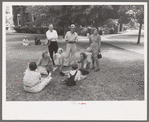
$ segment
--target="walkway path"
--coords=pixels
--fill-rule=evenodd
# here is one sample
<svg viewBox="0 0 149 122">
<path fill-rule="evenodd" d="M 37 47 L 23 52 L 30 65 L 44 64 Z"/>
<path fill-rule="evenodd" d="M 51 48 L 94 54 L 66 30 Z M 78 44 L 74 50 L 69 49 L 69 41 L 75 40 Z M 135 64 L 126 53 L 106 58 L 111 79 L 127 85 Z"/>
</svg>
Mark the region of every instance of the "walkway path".
<svg viewBox="0 0 149 122">
<path fill-rule="evenodd" d="M 102 43 L 104 43 L 117 47 L 127 50 L 137 53 L 142 54 L 144 54 L 144 31 L 142 31 L 140 44 L 139 45 L 135 44 L 137 43 L 138 36 L 138 32 L 135 30 L 133 31 L 127 31 L 126 33 L 118 34 L 117 34 L 101 35 Z M 84 41 L 88 42 L 90 40 L 87 37 L 79 36 L 79 41 Z"/>
</svg>

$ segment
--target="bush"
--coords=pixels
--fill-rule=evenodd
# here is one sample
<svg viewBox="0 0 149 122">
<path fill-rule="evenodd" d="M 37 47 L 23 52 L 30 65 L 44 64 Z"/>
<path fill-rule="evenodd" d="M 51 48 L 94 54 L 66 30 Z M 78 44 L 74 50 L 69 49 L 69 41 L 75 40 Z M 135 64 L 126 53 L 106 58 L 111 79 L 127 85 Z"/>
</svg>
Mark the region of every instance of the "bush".
<svg viewBox="0 0 149 122">
<path fill-rule="evenodd" d="M 102 35 L 102 30 L 99 30 L 99 35 Z"/>
<path fill-rule="evenodd" d="M 29 32 L 32 33 L 37 33 L 37 27 L 29 27 Z"/>
<path fill-rule="evenodd" d="M 56 30 L 58 34 L 59 35 L 63 35 L 64 33 L 64 29 L 62 28 L 57 28 Z"/>
<path fill-rule="evenodd" d="M 29 27 L 27 26 L 24 26 L 20 27 L 21 34 L 22 33 L 29 33 Z"/>
<path fill-rule="evenodd" d="M 39 27 L 39 31 L 40 30 L 42 34 L 44 34 L 48 31 L 48 27 Z"/>
<path fill-rule="evenodd" d="M 106 28 L 103 30 L 105 35 L 108 34 L 109 34 L 109 30 Z"/>
<path fill-rule="evenodd" d="M 114 29 L 110 29 L 109 32 L 109 34 L 114 34 L 114 32 L 115 34 Z"/>
<path fill-rule="evenodd" d="M 20 26 L 15 26 L 14 29 L 17 33 L 21 33 Z"/>
<path fill-rule="evenodd" d="M 80 35 L 86 36 L 87 34 L 87 28 L 83 27 L 82 29 L 81 27 Z"/>
</svg>

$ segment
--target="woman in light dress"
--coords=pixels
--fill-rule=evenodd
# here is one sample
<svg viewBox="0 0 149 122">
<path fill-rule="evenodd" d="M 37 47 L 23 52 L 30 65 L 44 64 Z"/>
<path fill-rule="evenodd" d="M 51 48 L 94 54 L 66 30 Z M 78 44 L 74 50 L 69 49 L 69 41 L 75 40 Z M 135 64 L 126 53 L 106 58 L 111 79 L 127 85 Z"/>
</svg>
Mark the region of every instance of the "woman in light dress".
<svg viewBox="0 0 149 122">
<path fill-rule="evenodd" d="M 94 69 L 95 67 L 95 63 L 96 65 L 96 69 L 95 70 L 96 72 L 100 70 L 99 65 L 98 54 L 99 54 L 101 50 L 100 51 L 101 45 L 101 38 L 99 34 L 98 35 L 98 31 L 96 28 L 93 32 L 93 34 L 89 36 L 89 38 L 91 45 L 90 46 L 90 50 L 92 53 L 93 58 L 92 63 L 92 68 L 90 69 Z"/>
</svg>

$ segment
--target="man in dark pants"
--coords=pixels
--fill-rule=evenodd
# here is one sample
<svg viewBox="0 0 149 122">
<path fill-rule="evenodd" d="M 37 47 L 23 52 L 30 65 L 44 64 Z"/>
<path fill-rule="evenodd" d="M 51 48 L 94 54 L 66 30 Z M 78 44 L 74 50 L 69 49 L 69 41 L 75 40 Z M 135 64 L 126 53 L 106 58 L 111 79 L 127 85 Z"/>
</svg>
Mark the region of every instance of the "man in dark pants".
<svg viewBox="0 0 149 122">
<path fill-rule="evenodd" d="M 46 36 L 48 40 L 48 47 L 51 59 L 52 59 L 53 65 L 55 65 L 53 57 L 53 52 L 57 53 L 58 47 L 57 41 L 58 37 L 57 31 L 55 30 L 53 30 L 53 25 L 51 24 L 49 25 L 49 29 L 46 33 Z"/>
</svg>

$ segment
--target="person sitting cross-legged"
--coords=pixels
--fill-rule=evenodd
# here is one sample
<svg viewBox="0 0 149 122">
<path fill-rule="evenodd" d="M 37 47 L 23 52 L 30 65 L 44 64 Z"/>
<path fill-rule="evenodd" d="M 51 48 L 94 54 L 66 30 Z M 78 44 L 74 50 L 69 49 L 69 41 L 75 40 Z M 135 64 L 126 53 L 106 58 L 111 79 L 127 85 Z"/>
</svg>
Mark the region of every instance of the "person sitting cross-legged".
<svg viewBox="0 0 149 122">
<path fill-rule="evenodd" d="M 75 85 L 77 80 L 78 81 L 79 81 L 87 77 L 85 75 L 81 75 L 83 74 L 79 71 L 81 70 L 78 70 L 78 64 L 72 64 L 72 68 L 71 66 L 72 70 L 68 71 L 63 71 L 64 74 L 68 76 L 67 77 L 65 80 L 61 80 L 62 83 L 66 83 L 66 85 L 71 86 Z"/>
<path fill-rule="evenodd" d="M 53 65 L 53 63 L 50 57 L 51 56 L 49 56 L 47 51 L 43 51 L 45 52 L 42 52 L 42 56 L 40 58 L 37 63 L 37 68 L 40 73 L 44 75 L 51 73 L 49 72 L 53 73 L 53 68 L 54 70 Z"/>
<path fill-rule="evenodd" d="M 42 89 L 43 91 L 43 88 L 49 84 L 52 78 L 50 74 L 49 75 L 49 76 L 45 78 L 41 78 L 41 74 L 40 73 L 37 69 L 37 66 L 35 62 L 31 62 L 30 61 L 29 66 L 24 73 L 23 84 L 24 90 L 28 92 L 35 92 L 33 93 L 40 92 Z"/>
</svg>

